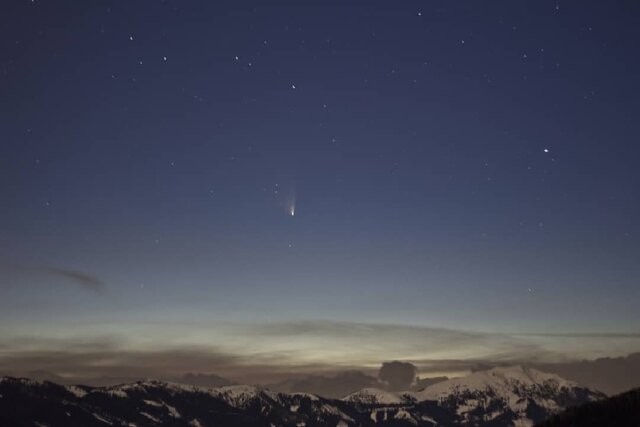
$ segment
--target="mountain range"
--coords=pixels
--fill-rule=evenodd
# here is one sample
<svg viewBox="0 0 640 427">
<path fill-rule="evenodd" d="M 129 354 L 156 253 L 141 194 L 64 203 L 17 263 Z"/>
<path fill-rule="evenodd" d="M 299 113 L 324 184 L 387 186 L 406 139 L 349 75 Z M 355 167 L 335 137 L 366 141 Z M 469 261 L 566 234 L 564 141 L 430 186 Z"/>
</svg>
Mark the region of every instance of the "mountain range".
<svg viewBox="0 0 640 427">
<path fill-rule="evenodd" d="M 256 386 L 235 385 L 212 388 L 157 381 L 144 381 L 108 387 L 73 386 L 8 377 L 0 378 L 0 426 L 126 426 L 130 427 L 157 426 L 310 426 L 457 426 L 528 427 L 544 421 L 567 408 L 604 399 L 605 395 L 554 375 L 518 365 L 477 372 L 465 377 L 438 382 L 418 391 L 392 392 L 374 388 L 366 388 L 340 399 L 329 399 L 306 393 L 280 393 Z"/>
</svg>

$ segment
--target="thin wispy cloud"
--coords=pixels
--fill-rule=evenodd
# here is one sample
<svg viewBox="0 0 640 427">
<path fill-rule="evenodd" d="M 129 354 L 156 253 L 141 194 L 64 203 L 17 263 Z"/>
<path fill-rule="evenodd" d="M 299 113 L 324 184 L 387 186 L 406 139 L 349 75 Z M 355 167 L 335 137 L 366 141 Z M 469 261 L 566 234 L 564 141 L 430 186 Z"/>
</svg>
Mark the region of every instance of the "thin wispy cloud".
<svg viewBox="0 0 640 427">
<path fill-rule="evenodd" d="M 635 338 L 640 339 L 640 332 L 636 333 L 627 333 L 605 332 L 561 332 L 557 333 L 541 332 L 536 333 L 521 333 L 516 335 L 526 337 L 541 337 L 564 338 L 601 338 L 605 339 L 630 338 L 634 339 Z"/>
<path fill-rule="evenodd" d="M 158 346 L 152 342 L 171 342 L 182 329 L 172 330 L 169 325 L 155 324 L 134 332 L 139 335 L 159 337 L 143 344 L 127 335 L 119 337 L 109 336 L 102 340 L 71 337 L 67 340 L 31 337 L 17 337 L 7 341 L 6 351 L 0 355 L 0 370 L 15 369 L 22 371 L 41 369 L 57 373 L 72 373 L 84 376 L 106 375 L 121 376 L 138 372 L 151 377 L 170 373 L 179 374 L 196 370 L 219 373 L 235 379 L 241 377 L 251 382 L 266 378 L 285 378 L 290 375 L 327 373 L 355 369 L 371 372 L 386 360 L 404 360 L 408 361 L 443 360 L 445 355 L 470 358 L 472 354 L 482 354 L 481 360 L 519 358 L 524 354 L 537 354 L 543 351 L 525 342 L 505 336 L 436 328 L 397 325 L 323 321 L 305 321 L 258 324 L 202 324 L 192 327 L 193 339 L 183 339 L 180 345 Z M 436 362 L 429 368 L 440 372 Z"/>
<path fill-rule="evenodd" d="M 574 366 L 583 367 L 575 376 L 579 380 L 589 368 L 562 354 L 544 347 L 542 340 L 504 334 L 393 324 L 373 324 L 319 320 L 260 323 L 205 322 L 189 324 L 190 336 L 184 337 L 184 326 L 160 322 L 150 322 L 123 333 L 116 332 L 99 337 L 77 335 L 59 338 L 40 336 L 5 337 L 0 344 L 0 372 L 22 375 L 35 371 L 43 371 L 79 381 L 96 383 L 107 378 L 164 378 L 193 372 L 219 375 L 239 383 L 269 383 L 315 375 L 329 375 L 354 370 L 373 376 L 384 361 L 398 360 L 411 363 L 416 366 L 421 377 L 448 375 L 461 375 L 474 370 L 507 365 L 544 365 L 547 371 L 552 365 L 566 370 Z M 134 339 L 143 335 L 147 340 Z"/>
<path fill-rule="evenodd" d="M 106 286 L 104 282 L 95 276 L 87 273 L 74 270 L 59 268 L 49 268 L 48 270 L 52 275 L 64 278 L 78 286 L 89 291 L 99 293 L 104 292 Z"/>
<path fill-rule="evenodd" d="M 81 289 L 94 293 L 102 293 L 106 291 L 107 286 L 105 282 L 94 274 L 84 271 L 65 267 L 51 266 L 44 266 L 35 264 L 13 263 L 6 263 L 0 263 L 0 274 L 4 279 L 2 284 L 7 287 L 18 286 L 22 288 L 27 284 L 33 283 L 57 285 L 61 283 L 74 286 Z"/>
</svg>

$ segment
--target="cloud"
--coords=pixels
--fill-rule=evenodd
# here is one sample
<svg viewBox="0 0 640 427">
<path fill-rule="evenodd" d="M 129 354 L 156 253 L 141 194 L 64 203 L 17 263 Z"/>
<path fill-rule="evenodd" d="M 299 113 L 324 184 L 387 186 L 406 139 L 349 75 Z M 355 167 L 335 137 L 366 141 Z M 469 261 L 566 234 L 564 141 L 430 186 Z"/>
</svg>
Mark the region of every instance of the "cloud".
<svg viewBox="0 0 640 427">
<path fill-rule="evenodd" d="M 313 382 L 315 387 L 334 395 L 361 385 L 370 386 L 381 363 L 386 360 L 402 359 L 419 367 L 422 374 L 432 375 L 443 372 L 438 355 L 453 354 L 468 357 L 472 354 L 483 354 L 482 360 L 499 357 L 497 351 L 502 350 L 504 360 L 515 359 L 524 352 L 534 354 L 531 346 L 506 336 L 415 326 L 325 321 L 303 321 L 272 323 L 177 323 L 151 322 L 130 327 L 123 336 L 108 335 L 98 339 L 89 332 L 90 339 L 79 337 L 56 339 L 42 337 L 14 337 L 0 341 L 0 371 L 17 373 L 41 370 L 70 378 L 133 377 L 163 378 L 180 376 L 190 372 L 221 375 L 239 383 L 277 383 L 288 379 L 315 376 L 319 377 L 297 385 L 307 387 Z M 339 376 L 342 372 L 358 370 L 367 378 L 357 375 Z M 398 384 L 392 377 L 384 377 L 391 384 Z M 336 376 L 330 381 L 324 379 L 329 375 Z M 185 327 L 190 333 L 185 337 Z"/>
<path fill-rule="evenodd" d="M 273 348 L 286 348 L 292 356 L 301 357 L 310 360 L 374 366 L 378 367 L 382 361 L 398 359 L 411 362 L 429 357 L 435 359 L 453 358 L 460 359 L 475 357 L 483 358 L 500 354 L 507 358 L 517 358 L 534 355 L 542 356 L 546 351 L 535 343 L 505 334 L 496 334 L 466 331 L 434 327 L 392 324 L 346 322 L 317 320 L 315 321 L 296 321 L 243 325 L 238 331 L 242 336 L 251 337 L 255 345 L 266 343 Z"/>
<path fill-rule="evenodd" d="M 91 291 L 100 293 L 105 290 L 105 284 L 98 278 L 90 274 L 73 270 L 58 268 L 49 268 L 48 271 L 52 274 L 67 279 L 82 288 Z"/>
<path fill-rule="evenodd" d="M 518 334 L 519 336 L 526 337 L 539 337 L 546 338 L 544 337 L 557 338 L 600 338 L 607 339 L 630 338 L 640 338 L 640 333 L 618 333 L 604 332 L 606 333 L 598 332 L 587 332 L 583 333 L 575 332 L 553 333 L 544 332 L 546 333 L 532 333 Z"/>
<path fill-rule="evenodd" d="M 416 366 L 411 363 L 398 361 L 393 361 L 391 362 L 384 362 L 378 373 L 378 377 L 382 382 L 386 383 L 391 390 L 408 390 L 416 380 L 417 372 Z"/>
<path fill-rule="evenodd" d="M 34 372 L 46 372 L 59 378 L 64 378 L 66 382 L 94 384 L 104 384 L 107 379 L 176 378 L 181 377 L 189 370 L 206 373 L 218 369 L 232 373 L 237 372 L 244 365 L 245 359 L 240 356 L 230 355 L 212 348 L 189 348 L 153 351 L 138 351 L 124 350 L 115 346 L 101 345 L 92 350 L 88 345 L 76 347 L 75 342 L 68 340 L 65 348 L 4 351 L 0 359 L 0 372 L 17 376 L 29 376 Z M 247 369 L 248 373 L 255 372 L 260 366 L 256 365 Z"/>
<path fill-rule="evenodd" d="M 56 279 L 61 279 L 85 290 L 96 293 L 101 293 L 105 291 L 106 285 L 101 279 L 89 273 L 67 268 L 46 266 L 29 264 L 0 262 L 0 274 L 4 277 L 6 286 L 22 286 L 26 283 L 42 282 L 48 283 Z"/>
<path fill-rule="evenodd" d="M 567 359 L 567 355 L 548 350 L 542 344 L 504 334 L 495 334 L 396 324 L 371 324 L 329 321 L 306 321 L 258 323 L 157 321 L 129 325 L 124 333 L 119 325 L 110 325 L 111 334 L 96 337 L 94 327 L 88 324 L 83 336 L 62 335 L 55 329 L 39 329 L 40 336 L 0 337 L 0 372 L 15 375 L 26 375 L 33 371 L 45 371 L 70 381 L 97 384 L 143 378 L 176 379 L 190 372 L 206 375 L 213 381 L 216 374 L 237 383 L 275 384 L 283 390 L 314 392 L 336 397 L 370 386 L 384 386 L 375 376 L 383 361 L 400 360 L 410 369 L 391 370 L 386 368 L 380 379 L 393 388 L 403 388 L 415 378 L 416 369 L 420 377 L 449 376 L 463 375 L 474 370 L 498 366 L 519 364 L 537 367 L 609 393 L 640 385 L 640 375 L 628 374 L 640 371 L 640 355 L 624 358 L 604 358 L 583 362 Z M 193 379 L 197 381 L 208 379 L 203 376 Z"/>
</svg>

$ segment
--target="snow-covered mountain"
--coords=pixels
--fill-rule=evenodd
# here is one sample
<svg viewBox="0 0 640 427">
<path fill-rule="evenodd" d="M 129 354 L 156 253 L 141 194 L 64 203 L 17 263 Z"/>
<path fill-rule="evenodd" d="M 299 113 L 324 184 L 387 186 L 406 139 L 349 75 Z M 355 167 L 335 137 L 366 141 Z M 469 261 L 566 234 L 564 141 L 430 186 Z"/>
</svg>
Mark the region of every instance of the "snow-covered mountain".
<svg viewBox="0 0 640 427">
<path fill-rule="evenodd" d="M 554 375 L 520 367 L 510 367 L 478 372 L 467 377 L 448 380 L 428 387 L 421 391 L 396 393 L 372 388 L 363 389 L 340 400 L 327 399 L 304 393 L 279 393 L 255 386 L 231 386 L 208 388 L 155 381 L 148 381 L 109 387 L 63 386 L 52 383 L 10 378 L 0 379 L 0 425 L 80 426 L 237 426 L 406 426 L 531 426 L 568 407 L 599 399 L 605 396 Z"/>
<path fill-rule="evenodd" d="M 368 388 L 352 394 L 343 399 L 361 409 L 371 407 L 371 418 L 386 420 L 396 417 L 398 407 L 403 408 L 402 418 L 407 419 L 406 410 L 416 423 L 429 419 L 452 423 L 442 425 L 496 425 L 531 426 L 569 407 L 604 398 L 603 394 L 586 388 L 555 375 L 519 366 L 497 368 L 474 373 L 466 377 L 452 379 L 437 383 L 417 392 L 393 392 Z M 437 414 L 447 414 L 442 418 L 438 418 Z"/>
<path fill-rule="evenodd" d="M 431 386 L 419 392 L 413 393 L 413 397 L 418 401 L 437 401 L 442 406 L 455 411 L 461 418 L 461 422 L 471 425 L 501 419 L 511 422 L 514 426 L 529 426 L 563 410 L 567 407 L 604 398 L 603 394 L 587 389 L 553 374 L 544 373 L 537 370 L 515 366 L 478 372 L 462 378 L 454 378 Z"/>
</svg>

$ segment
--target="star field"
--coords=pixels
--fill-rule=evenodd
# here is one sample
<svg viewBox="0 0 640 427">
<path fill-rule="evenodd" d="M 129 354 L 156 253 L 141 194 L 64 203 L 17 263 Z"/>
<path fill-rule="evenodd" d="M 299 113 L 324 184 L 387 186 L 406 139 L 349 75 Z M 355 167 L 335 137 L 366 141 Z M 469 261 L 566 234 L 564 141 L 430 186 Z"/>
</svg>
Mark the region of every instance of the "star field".
<svg viewBox="0 0 640 427">
<path fill-rule="evenodd" d="M 2 5 L 0 32 L 0 164 L 3 207 L 0 235 L 0 339 L 117 335 L 125 342 L 136 342 L 135 331 L 156 340 L 186 324 L 199 326 L 166 339 L 172 344 L 208 345 L 215 341 L 203 325 L 324 321 L 404 325 L 488 333 L 525 334 L 550 330 L 569 333 L 636 333 L 640 317 L 640 201 L 638 193 L 640 61 L 637 52 L 639 6 L 632 2 L 497 1 L 486 5 L 471 1 L 399 2 L 211 2 L 181 1 L 127 2 L 15 1 Z M 581 344 L 536 343 L 555 355 L 579 350 L 582 357 L 639 350 L 637 338 L 610 345 L 585 339 Z M 314 362 L 308 351 L 282 341 L 258 351 L 300 352 L 299 361 Z M 231 332 L 224 338 L 235 351 L 254 351 L 257 340 L 244 342 Z M 409 348 L 389 358 L 429 357 L 428 350 Z M 473 345 L 465 349 L 438 353 L 442 358 L 472 356 Z M 93 276 L 100 285 L 87 290 L 85 276 L 58 273 L 67 270 Z M 342 363 L 359 363 L 346 352 L 324 356 Z"/>
</svg>

